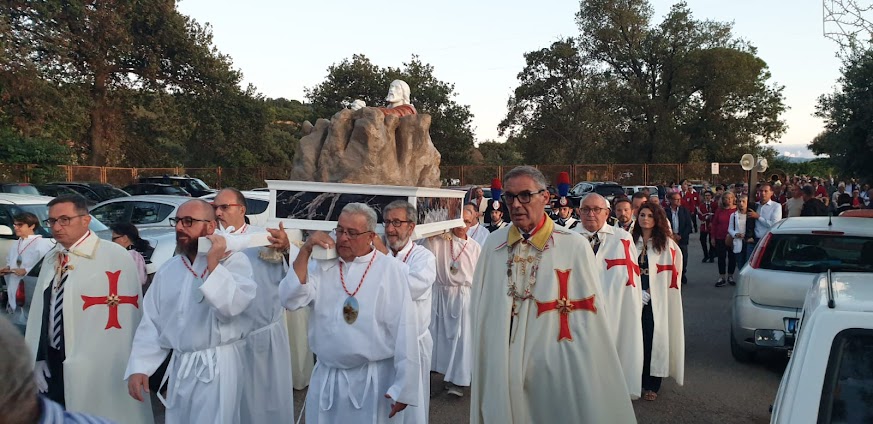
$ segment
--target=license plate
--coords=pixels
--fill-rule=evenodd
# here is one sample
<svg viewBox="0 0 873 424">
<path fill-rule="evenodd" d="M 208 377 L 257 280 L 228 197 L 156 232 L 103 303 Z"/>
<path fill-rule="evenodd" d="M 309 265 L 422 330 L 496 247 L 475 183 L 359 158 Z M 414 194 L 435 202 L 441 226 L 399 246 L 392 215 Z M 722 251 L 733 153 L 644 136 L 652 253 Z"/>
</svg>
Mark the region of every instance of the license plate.
<svg viewBox="0 0 873 424">
<path fill-rule="evenodd" d="M 784 318 L 784 325 L 786 333 L 790 333 L 792 334 L 796 332 L 797 328 L 798 319 L 796 318 Z"/>
</svg>

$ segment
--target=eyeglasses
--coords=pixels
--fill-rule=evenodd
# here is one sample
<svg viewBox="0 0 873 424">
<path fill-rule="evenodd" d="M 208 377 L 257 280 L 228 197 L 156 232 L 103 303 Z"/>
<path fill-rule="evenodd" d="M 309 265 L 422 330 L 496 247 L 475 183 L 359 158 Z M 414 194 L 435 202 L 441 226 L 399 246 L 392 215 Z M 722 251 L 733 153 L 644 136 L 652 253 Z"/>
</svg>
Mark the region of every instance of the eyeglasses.
<svg viewBox="0 0 873 424">
<path fill-rule="evenodd" d="M 530 202 L 532 198 L 532 196 L 546 191 L 544 188 L 535 192 L 525 191 L 517 194 L 507 193 L 503 193 L 501 196 L 505 204 L 510 205 L 517 199 L 521 204 L 526 204 Z"/>
<path fill-rule="evenodd" d="M 403 224 L 412 222 L 413 221 L 405 220 L 407 221 L 402 220 L 394 219 L 396 220 L 384 221 L 385 226 L 389 224 L 396 228 L 397 228 L 403 225 Z"/>
<path fill-rule="evenodd" d="M 592 213 L 597 214 L 601 213 L 601 211 L 606 211 L 609 209 L 607 208 L 596 207 L 592 208 L 584 207 L 585 208 L 580 208 L 579 210 L 582 215 L 587 215 Z"/>
<path fill-rule="evenodd" d="M 57 223 L 63 226 L 68 226 L 72 219 L 85 216 L 88 214 L 81 214 L 70 217 L 66 216 L 62 216 L 58 218 L 49 218 L 43 221 L 43 224 L 47 227 L 53 227 Z"/>
<path fill-rule="evenodd" d="M 345 229 L 341 227 L 338 227 L 332 231 L 338 239 L 342 235 L 347 235 L 349 239 L 354 240 L 363 235 L 372 232 L 372 231 L 359 232 Z"/>
<path fill-rule="evenodd" d="M 222 212 L 226 211 L 231 207 L 241 207 L 246 205 L 240 204 L 231 203 L 229 204 L 213 204 L 213 208 L 217 210 L 221 210 Z"/>
<path fill-rule="evenodd" d="M 175 218 L 170 218 L 169 221 L 172 226 L 177 226 L 180 222 L 184 228 L 190 227 L 196 222 L 210 222 L 210 220 L 198 219 L 190 217 L 177 217 Z"/>
</svg>

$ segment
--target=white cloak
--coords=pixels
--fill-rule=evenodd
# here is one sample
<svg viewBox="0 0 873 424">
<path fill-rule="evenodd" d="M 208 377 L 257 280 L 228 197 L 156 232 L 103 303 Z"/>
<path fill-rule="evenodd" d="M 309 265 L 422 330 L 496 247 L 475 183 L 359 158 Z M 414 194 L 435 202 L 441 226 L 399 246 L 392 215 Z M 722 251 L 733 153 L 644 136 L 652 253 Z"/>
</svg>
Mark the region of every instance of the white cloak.
<svg viewBox="0 0 873 424">
<path fill-rule="evenodd" d="M 639 255 L 630 234 L 623 229 L 605 224 L 597 233 L 601 242 L 595 257 L 598 264 L 597 271 L 603 297 L 601 304 L 608 317 L 608 325 L 613 338 L 631 399 L 638 399 L 641 394 L 641 377 L 643 366 L 642 311 L 642 292 L 640 282 L 640 272 L 637 260 Z M 586 238 L 593 234 L 580 225 L 582 235 Z"/>
<path fill-rule="evenodd" d="M 650 243 L 647 251 L 650 285 L 651 304 L 654 321 L 654 330 L 652 346 L 652 355 L 650 367 L 650 375 L 656 377 L 672 377 L 680 386 L 684 384 L 684 370 L 685 350 L 683 309 L 681 291 L 681 280 L 683 259 L 680 248 L 672 239 L 668 238 L 668 248 L 661 252 L 655 252 Z M 642 250 L 642 240 L 637 242 L 637 249 Z"/>
<path fill-rule="evenodd" d="M 417 406 L 408 408 L 403 412 L 401 423 L 427 423 L 429 416 L 430 382 L 431 363 L 433 347 L 433 340 L 429 328 L 431 319 L 432 301 L 432 289 L 436 276 L 436 265 L 434 255 L 427 249 L 410 241 L 395 256 L 389 255 L 388 256 L 404 263 L 408 270 L 408 276 L 410 291 L 416 310 L 418 333 L 418 344 L 420 359 L 421 386 Z"/>
<path fill-rule="evenodd" d="M 289 267 L 284 258 L 278 263 L 269 262 L 261 258 L 261 251 L 270 249 L 265 247 L 243 249 L 252 266 L 253 278 L 257 286 L 257 294 L 249 306 L 242 314 L 242 321 L 250 326 L 245 332 L 244 364 L 246 368 L 241 374 L 241 384 L 248 389 L 243 391 L 240 408 L 241 423 L 290 423 L 294 421 L 294 413 L 291 346 L 285 319 L 285 309 L 279 299 L 278 290 L 279 284 L 286 274 Z M 245 225 L 234 234 L 247 234 L 266 233 L 265 229 L 249 225 Z M 298 250 L 293 244 L 290 248 L 290 257 L 296 257 Z"/>
<path fill-rule="evenodd" d="M 483 224 L 477 224 L 471 227 L 468 227 L 467 232 L 468 237 L 476 241 L 480 246 L 484 245 L 485 241 L 491 233 Z"/>
<path fill-rule="evenodd" d="M 56 245 L 52 239 L 46 239 L 39 235 L 31 235 L 24 239 L 20 238 L 11 244 L 9 250 L 6 260 L 6 265 L 12 269 L 23 268 L 27 273 Z M 17 308 L 16 299 L 16 293 L 20 283 L 24 278 L 13 273 L 9 273 L 2 277 L 6 280 L 8 299 L 8 305 L 14 312 Z M 34 291 L 34 297 L 42 295 L 42 292 Z M 19 258 L 21 259 L 21 266 L 16 265 Z M 0 305 L 1 309 L 5 305 Z"/>
<path fill-rule="evenodd" d="M 588 243 L 580 234 L 556 225 L 544 214 L 545 224 L 526 243 L 514 225 L 493 233 L 484 247 L 473 279 L 473 326 L 474 358 L 471 409 L 471 423 L 526 423 L 570 422 L 587 423 L 636 423 L 617 353 L 609 332 L 608 316 L 586 309 L 571 309 L 566 315 L 552 308 L 538 316 L 538 301 L 545 302 L 544 308 L 558 305 L 561 279 L 567 281 L 567 300 L 593 302 L 594 308 L 601 305 L 602 293 L 596 278 L 593 252 Z M 532 291 L 533 299 L 518 302 L 518 316 L 512 317 L 513 298 L 508 295 L 507 263 L 510 258 L 510 246 L 516 246 L 513 254 L 521 259 L 536 256 L 537 251 L 543 251 Z M 513 275 L 520 279 L 521 263 L 513 263 Z M 518 291 L 523 293 L 528 281 L 516 281 Z M 565 329 L 571 339 L 558 340 Z M 526 267 L 529 276 L 532 266 L 530 262 Z"/>
<path fill-rule="evenodd" d="M 473 354 L 471 312 L 471 291 L 474 270 L 481 253 L 481 247 L 471 236 L 463 240 L 449 233 L 428 238 L 424 245 L 436 256 L 436 281 L 434 288 L 433 310 L 430 328 L 434 341 L 432 370 L 445 375 L 444 380 L 459 386 L 469 386 L 471 381 Z M 452 259 L 452 246 L 459 265 L 458 272 L 453 275 L 450 271 Z"/>
<path fill-rule="evenodd" d="M 400 402 L 412 406 L 417 405 L 421 382 L 415 309 L 409 289 L 408 270 L 400 263 L 373 249 L 370 253 L 343 265 L 346 286 L 351 293 L 355 291 L 373 255 L 377 255 L 368 273 L 355 296 L 359 306 L 359 315 L 351 325 L 343 319 L 343 304 L 349 296 L 342 287 L 339 270 L 341 259 L 309 261 L 307 281 L 302 285 L 292 267 L 280 284 L 279 293 L 286 308 L 293 310 L 312 305 L 308 335 L 310 346 L 317 359 L 306 398 L 305 415 L 307 424 L 330 423 L 387 423 L 397 421 L 407 412 L 401 412 L 390 422 L 388 416 L 392 402 Z M 387 393 L 392 399 L 385 399 Z"/>
<path fill-rule="evenodd" d="M 225 259 L 203 281 L 187 269 L 184 255 L 177 255 L 166 262 L 156 273 L 143 303 L 143 318 L 136 332 L 125 378 L 136 373 L 153 375 L 172 348 L 173 353 L 162 383 L 167 383 L 167 398 L 158 395 L 166 407 L 166 423 L 240 423 L 240 403 L 243 392 L 255 389 L 243 385 L 242 373 L 246 370 L 245 331 L 251 327 L 250 319 L 241 316 L 255 297 L 258 287 L 253 280 L 251 265 L 247 256 L 238 252 Z M 206 254 L 198 254 L 190 266 L 198 276 L 203 275 L 207 265 Z"/>
<path fill-rule="evenodd" d="M 142 403 L 131 398 L 127 393 L 124 370 L 136 329 L 142 316 L 142 288 L 137 278 L 137 269 L 128 252 L 117 244 L 99 238 L 92 232 L 79 245 L 72 249 L 68 256 L 71 268 L 64 287 L 63 302 L 64 341 L 66 358 L 63 364 L 64 374 L 64 388 L 66 409 L 72 412 L 81 412 L 103 417 L 121 423 L 144 424 L 154 422 L 149 398 Z M 43 293 L 50 288 L 54 278 L 58 255 L 64 249 L 59 243 L 46 255 L 32 300 L 25 338 L 35 359 L 39 347 L 43 313 L 44 303 Z M 112 309 L 105 302 L 85 307 L 86 298 L 108 297 L 114 280 L 118 283 L 116 293 L 122 302 Z M 117 316 L 118 328 L 113 325 L 113 316 Z"/>
</svg>

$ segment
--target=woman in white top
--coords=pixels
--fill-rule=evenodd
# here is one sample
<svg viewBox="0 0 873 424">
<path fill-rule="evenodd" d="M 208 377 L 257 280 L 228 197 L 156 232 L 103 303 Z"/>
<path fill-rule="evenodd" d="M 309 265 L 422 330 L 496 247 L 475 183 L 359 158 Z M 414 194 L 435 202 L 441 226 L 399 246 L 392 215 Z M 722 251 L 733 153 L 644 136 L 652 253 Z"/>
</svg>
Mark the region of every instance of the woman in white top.
<svg viewBox="0 0 873 424">
<path fill-rule="evenodd" d="M 128 250 L 137 267 L 138 273 L 138 278 L 141 285 L 145 285 L 147 280 L 146 265 L 144 257 L 153 249 L 147 241 L 139 237 L 138 229 L 132 224 L 128 223 L 117 223 L 110 226 L 112 233 L 112 241 L 120 245 Z"/>
<path fill-rule="evenodd" d="M 24 212 L 13 217 L 14 232 L 18 238 L 17 242 L 12 244 L 6 259 L 6 266 L 0 270 L 0 275 L 3 275 L 7 283 L 8 299 L 7 312 L 13 313 L 23 299 L 22 295 L 17 296 L 20 285 L 24 277 L 45 255 L 54 245 L 52 240 L 44 238 L 37 233 L 41 229 L 38 217 L 32 213 Z"/>
<path fill-rule="evenodd" d="M 728 229 L 728 233 L 733 239 L 733 251 L 736 257 L 737 271 L 743 268 L 749 257 L 754 242 L 754 238 L 748 236 L 754 234 L 754 219 L 747 217 L 748 205 L 748 195 L 740 195 L 738 198 L 737 210 L 731 215 Z"/>
</svg>

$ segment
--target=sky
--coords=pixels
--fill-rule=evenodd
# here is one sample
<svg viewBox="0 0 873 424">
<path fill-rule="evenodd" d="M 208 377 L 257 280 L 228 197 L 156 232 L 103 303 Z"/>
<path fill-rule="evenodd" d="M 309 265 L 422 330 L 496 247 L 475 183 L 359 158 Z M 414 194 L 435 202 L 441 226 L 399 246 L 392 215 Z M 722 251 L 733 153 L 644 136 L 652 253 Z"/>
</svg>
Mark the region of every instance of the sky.
<svg viewBox="0 0 873 424">
<path fill-rule="evenodd" d="M 512 0 L 457 0 L 392 2 L 390 7 L 375 7 L 378 2 L 324 0 L 317 2 L 254 0 L 245 3 L 225 0 L 180 0 L 178 7 L 180 12 L 212 27 L 215 47 L 233 58 L 234 66 L 243 72 L 245 84 L 252 83 L 263 95 L 305 101 L 304 89 L 324 81 L 329 66 L 355 54 L 365 54 L 375 65 L 399 67 L 416 53 L 423 62 L 431 64 L 438 79 L 455 84 L 456 102 L 470 105 L 477 142 L 498 138 L 497 125 L 505 117 L 507 100 L 517 85 L 517 75 L 524 67 L 524 53 L 547 47 L 560 38 L 579 35 L 574 16 L 580 7 L 577 1 L 542 0 L 535 2 Z M 785 103 L 790 109 L 781 116 L 789 128 L 774 147 L 787 156 L 812 157 L 806 146 L 823 128 L 823 122 L 813 116 L 817 97 L 834 90 L 840 69 L 836 43 L 823 36 L 823 14 L 821 1 L 775 0 L 686 0 L 695 18 L 734 22 L 734 35 L 752 43 L 772 73 L 771 82 L 784 86 Z M 660 22 L 675 1 L 649 0 L 655 9 L 654 22 Z"/>
</svg>

